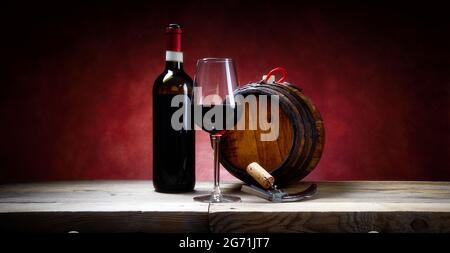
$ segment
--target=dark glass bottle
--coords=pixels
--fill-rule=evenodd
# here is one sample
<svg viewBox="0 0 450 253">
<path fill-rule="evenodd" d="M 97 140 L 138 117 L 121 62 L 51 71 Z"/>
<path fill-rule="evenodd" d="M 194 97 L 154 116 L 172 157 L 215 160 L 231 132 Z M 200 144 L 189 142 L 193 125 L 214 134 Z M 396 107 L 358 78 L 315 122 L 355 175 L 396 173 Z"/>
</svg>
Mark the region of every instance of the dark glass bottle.
<svg viewBox="0 0 450 253">
<path fill-rule="evenodd" d="M 192 79 L 183 71 L 183 54 L 181 48 L 181 40 L 182 30 L 180 25 L 176 24 L 170 24 L 166 29 L 167 42 L 166 61 L 165 71 L 156 78 L 153 88 L 153 182 L 155 190 L 159 192 L 171 193 L 188 192 L 193 190 L 195 185 L 195 133 L 191 124 L 182 124 L 185 126 L 181 130 L 177 128 L 174 129 L 171 123 L 172 115 L 181 108 L 179 107 L 172 107 L 171 104 L 173 98 L 178 95 L 182 95 L 183 101 L 192 103 L 193 85 Z M 187 110 L 188 115 L 182 116 L 191 119 L 190 110 Z"/>
</svg>

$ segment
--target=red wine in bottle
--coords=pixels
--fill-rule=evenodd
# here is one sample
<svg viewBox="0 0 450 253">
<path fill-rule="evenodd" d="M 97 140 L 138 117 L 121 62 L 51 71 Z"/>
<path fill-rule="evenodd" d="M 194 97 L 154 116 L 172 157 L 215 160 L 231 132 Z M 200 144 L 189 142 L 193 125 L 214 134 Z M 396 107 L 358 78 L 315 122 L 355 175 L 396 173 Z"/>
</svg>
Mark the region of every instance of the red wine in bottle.
<svg viewBox="0 0 450 253">
<path fill-rule="evenodd" d="M 193 83 L 191 78 L 183 71 L 183 54 L 181 48 L 181 41 L 182 29 L 180 25 L 176 24 L 171 24 L 166 27 L 167 46 L 165 70 L 156 78 L 153 88 L 153 181 L 154 187 L 157 192 L 173 193 L 193 191 L 195 184 L 195 133 L 192 126 L 179 130 L 175 130 L 171 123 L 171 119 L 174 112 L 180 109 L 179 107 L 172 107 L 171 104 L 173 98 L 178 95 L 184 96 L 183 101 L 193 101 L 192 97 L 193 91 Z M 191 115 L 186 115 L 185 118 L 191 118 Z M 189 110 L 184 113 L 192 113 Z"/>
</svg>

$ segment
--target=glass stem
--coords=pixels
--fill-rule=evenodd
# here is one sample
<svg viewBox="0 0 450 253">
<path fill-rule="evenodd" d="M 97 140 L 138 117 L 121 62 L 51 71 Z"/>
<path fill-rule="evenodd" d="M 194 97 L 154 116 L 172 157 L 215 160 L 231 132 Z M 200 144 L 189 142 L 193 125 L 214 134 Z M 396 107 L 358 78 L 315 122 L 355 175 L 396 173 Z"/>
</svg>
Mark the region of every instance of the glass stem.
<svg viewBox="0 0 450 253">
<path fill-rule="evenodd" d="M 213 134 L 211 137 L 214 153 L 214 188 L 213 190 L 214 198 L 220 198 L 221 194 L 220 185 L 220 168 L 219 157 L 220 141 L 221 135 Z"/>
</svg>

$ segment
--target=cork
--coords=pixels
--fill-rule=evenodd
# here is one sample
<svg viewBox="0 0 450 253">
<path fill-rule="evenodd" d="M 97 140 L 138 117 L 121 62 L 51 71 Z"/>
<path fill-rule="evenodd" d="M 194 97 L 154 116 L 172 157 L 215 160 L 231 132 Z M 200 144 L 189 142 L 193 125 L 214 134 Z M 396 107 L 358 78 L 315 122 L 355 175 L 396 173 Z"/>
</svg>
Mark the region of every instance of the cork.
<svg viewBox="0 0 450 253">
<path fill-rule="evenodd" d="M 248 165 L 246 169 L 247 173 L 253 177 L 264 189 L 268 189 L 272 187 L 274 183 L 274 177 L 267 172 L 262 166 L 255 162 L 253 162 Z"/>
</svg>

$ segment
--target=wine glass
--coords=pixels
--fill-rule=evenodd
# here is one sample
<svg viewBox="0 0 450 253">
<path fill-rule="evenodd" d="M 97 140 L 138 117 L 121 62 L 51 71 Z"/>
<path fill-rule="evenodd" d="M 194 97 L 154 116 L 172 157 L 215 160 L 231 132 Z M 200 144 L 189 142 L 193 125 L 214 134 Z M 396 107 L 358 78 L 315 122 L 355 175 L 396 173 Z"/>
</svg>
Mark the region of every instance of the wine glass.
<svg viewBox="0 0 450 253">
<path fill-rule="evenodd" d="M 222 194 L 220 187 L 220 170 L 219 157 L 220 141 L 221 137 L 230 126 L 233 127 L 237 119 L 237 108 L 233 92 L 238 85 L 234 63 L 232 59 L 226 58 L 204 58 L 197 61 L 196 71 L 194 79 L 194 111 L 194 117 L 202 117 L 194 119 L 195 123 L 210 134 L 212 145 L 214 152 L 214 187 L 211 194 L 193 197 L 197 201 L 214 203 L 233 202 L 238 202 L 242 199 L 236 196 Z"/>
</svg>

